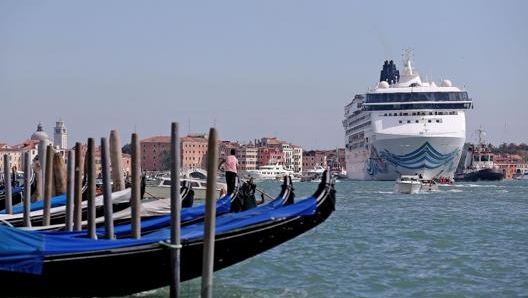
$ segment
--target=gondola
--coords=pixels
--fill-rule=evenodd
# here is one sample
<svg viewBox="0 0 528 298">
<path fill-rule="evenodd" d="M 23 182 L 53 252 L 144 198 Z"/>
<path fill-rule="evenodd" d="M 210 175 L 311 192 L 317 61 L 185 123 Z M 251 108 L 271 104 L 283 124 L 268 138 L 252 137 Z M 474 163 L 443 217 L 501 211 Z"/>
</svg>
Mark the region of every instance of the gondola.
<svg viewBox="0 0 528 298">
<path fill-rule="evenodd" d="M 257 213 L 264 209 L 273 209 L 288 205 L 293 203 L 294 195 L 293 188 L 290 177 L 285 177 L 279 195 L 274 199 L 257 207 L 256 200 L 254 196 L 254 192 L 256 187 L 252 180 L 248 181 L 237 181 L 234 193 L 226 195 L 216 201 L 216 217 L 231 212 L 240 212 L 255 208 L 251 213 Z M 170 210 L 170 200 L 164 199 L 159 199 L 147 198 L 142 201 L 140 215 L 140 231 L 142 235 L 160 229 L 168 227 L 171 221 Z M 113 237 L 118 238 L 130 237 L 132 233 L 131 220 L 131 211 L 129 207 L 127 209 L 117 212 L 113 216 L 114 228 Z M 205 205 L 201 204 L 193 207 L 182 208 L 180 215 L 180 224 L 183 226 L 194 224 L 203 221 L 205 217 Z M 104 222 L 104 217 L 95 219 L 97 228 L 96 233 L 97 237 L 106 237 L 106 232 Z M 33 229 L 35 230 L 55 232 L 58 231 L 63 231 L 64 225 L 56 225 L 55 226 L 39 227 Z M 89 234 L 86 230 L 71 232 L 65 232 L 64 235 L 69 235 L 75 237 Z M 182 197 L 186 197 L 191 190 L 189 184 L 185 184 L 181 192 Z M 87 224 L 85 220 L 83 227 Z"/>
<path fill-rule="evenodd" d="M 65 223 L 66 213 L 66 195 L 62 195 L 53 197 L 51 202 L 52 208 L 50 208 L 50 224 L 52 225 Z M 112 193 L 112 199 L 114 212 L 130 207 L 130 197 L 131 189 L 127 187 L 126 189 Z M 15 214 L 0 214 L 0 220 L 16 227 L 24 227 L 24 221 L 23 206 L 17 206 Z M 34 210 L 29 213 L 31 224 L 31 226 L 42 226 L 44 213 L 43 208 L 43 201 L 39 201 L 31 204 L 30 209 Z M 104 212 L 103 197 L 102 195 L 95 197 L 95 207 L 96 217 L 103 216 Z M 83 199 L 81 206 L 82 210 L 81 214 L 84 221 L 87 217 L 87 210 L 88 202 Z"/>
<path fill-rule="evenodd" d="M 11 193 L 11 202 L 12 206 L 14 206 L 22 202 L 23 195 L 24 189 L 24 185 L 19 185 L 15 182 L 13 182 Z M 4 210 L 6 207 L 6 202 L 5 185 L 0 186 L 0 210 Z M 29 186 L 30 184 L 30 194 L 32 195 L 35 193 L 36 189 L 36 181 L 35 174 L 33 173 L 31 174 Z"/>
<path fill-rule="evenodd" d="M 26 231 L 12 227 L 0 226 L 0 280 L 7 286 L 2 288 L 2 295 L 9 297 L 92 297 L 122 296 L 154 289 L 170 285 L 172 268 L 170 260 L 171 252 L 168 243 L 171 233 L 170 228 L 161 229 L 137 239 L 100 240 L 69 238 L 56 235 L 46 235 L 33 231 Z M 214 272 L 257 255 L 298 236 L 322 223 L 331 215 L 335 208 L 335 189 L 329 173 L 326 172 L 313 195 L 283 207 L 247 215 L 258 208 L 236 213 L 228 213 L 216 219 L 214 254 Z M 180 252 L 180 280 L 185 281 L 201 276 L 204 239 L 204 226 L 202 222 L 196 224 L 182 227 L 181 236 L 182 246 Z"/>
<path fill-rule="evenodd" d="M 50 204 L 50 227 L 64 225 L 66 218 L 66 194 L 51 197 Z M 19 204 L 13 207 L 13 214 L 6 214 L 4 210 L 0 211 L 0 222 L 17 227 L 24 227 L 24 206 Z M 131 188 L 129 186 L 123 190 L 113 192 L 111 200 L 113 212 L 118 212 L 130 207 Z M 44 211 L 43 212 L 44 201 L 40 200 L 30 204 L 30 215 L 31 227 L 42 227 Z M 87 179 L 83 179 L 81 191 L 81 220 L 87 220 L 88 214 L 87 210 L 88 204 L 88 183 Z M 95 217 L 98 218 L 104 216 L 104 198 L 102 194 L 95 197 Z"/>
</svg>

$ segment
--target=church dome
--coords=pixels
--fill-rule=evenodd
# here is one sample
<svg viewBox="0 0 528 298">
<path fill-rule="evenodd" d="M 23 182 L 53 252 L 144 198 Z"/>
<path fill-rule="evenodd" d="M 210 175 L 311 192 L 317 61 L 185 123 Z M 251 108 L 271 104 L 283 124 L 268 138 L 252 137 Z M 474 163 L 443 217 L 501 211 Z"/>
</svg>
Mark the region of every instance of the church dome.
<svg viewBox="0 0 528 298">
<path fill-rule="evenodd" d="M 42 140 L 50 141 L 50 139 L 46 132 L 45 133 L 43 129 L 41 123 L 39 123 L 37 129 L 38 130 L 31 135 L 31 140 L 41 141 Z"/>
</svg>

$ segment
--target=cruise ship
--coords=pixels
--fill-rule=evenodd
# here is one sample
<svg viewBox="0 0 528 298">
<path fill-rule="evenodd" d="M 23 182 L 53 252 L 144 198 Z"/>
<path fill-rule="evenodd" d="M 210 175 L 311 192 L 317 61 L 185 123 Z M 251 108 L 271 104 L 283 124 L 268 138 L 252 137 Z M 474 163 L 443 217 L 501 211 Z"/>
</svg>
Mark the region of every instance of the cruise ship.
<svg viewBox="0 0 528 298">
<path fill-rule="evenodd" d="M 403 56 L 403 70 L 401 74 L 392 60 L 383 62 L 379 83 L 364 94 L 358 94 L 345 106 L 343 124 L 345 132 L 345 154 L 347 174 L 348 178 L 354 180 L 395 180 L 402 175 L 419 175 L 424 179 L 453 178 L 461 156 L 466 136 L 466 128 L 465 111 L 474 107 L 466 91 L 454 86 L 450 80 L 444 79 L 439 83 L 422 81 L 421 76 L 412 68 L 412 51 L 406 50 Z"/>
</svg>

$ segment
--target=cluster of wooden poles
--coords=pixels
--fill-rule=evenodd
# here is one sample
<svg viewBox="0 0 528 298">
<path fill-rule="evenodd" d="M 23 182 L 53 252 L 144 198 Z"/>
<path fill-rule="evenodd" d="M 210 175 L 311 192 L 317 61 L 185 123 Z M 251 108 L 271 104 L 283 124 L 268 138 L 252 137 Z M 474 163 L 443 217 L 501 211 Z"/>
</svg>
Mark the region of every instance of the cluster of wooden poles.
<svg viewBox="0 0 528 298">
<path fill-rule="evenodd" d="M 74 149 L 67 152 L 68 158 L 66 169 L 66 227 L 68 231 L 81 230 L 82 216 L 82 185 L 83 173 L 87 179 L 87 235 L 91 238 L 96 239 L 95 197 L 96 193 L 95 142 L 93 138 L 88 138 L 83 172 L 81 144 L 77 142 Z M 181 211 L 180 186 L 180 149 L 178 133 L 178 123 L 174 122 L 171 125 L 171 195 L 171 240 L 167 245 L 171 250 L 171 264 L 173 269 L 171 281 L 170 294 L 171 298 L 179 296 L 180 288 L 180 271 L 181 228 L 180 215 Z M 123 190 L 125 186 L 120 153 L 119 140 L 116 130 L 112 130 L 110 137 L 112 148 L 112 156 L 106 138 L 101 138 L 101 157 L 105 234 L 105 239 L 114 239 L 112 200 L 112 191 Z M 216 202 L 215 188 L 211 187 L 206 190 L 202 279 L 202 286 L 201 291 L 202 297 L 212 297 L 212 277 L 213 273 Z M 132 230 L 131 237 L 137 239 L 141 237 L 140 222 L 141 192 L 140 194 L 141 180 L 140 151 L 139 138 L 135 132 L 131 138 L 131 226 Z M 215 185 L 217 170 L 216 162 L 218 158 L 217 137 L 217 132 L 215 128 L 211 128 L 209 133 L 208 146 L 208 157 L 209 163 L 207 167 L 207 185 Z M 42 176 L 45 182 L 44 195 L 43 225 L 50 225 L 50 210 L 54 177 L 53 162 L 47 162 L 45 166 L 45 171 Z M 30 151 L 24 153 L 24 180 L 23 199 L 24 225 L 29 228 L 31 224 L 30 214 L 31 190 L 29 185 L 31 169 Z M 10 174 L 8 159 L 4 158 L 4 173 L 6 189 L 6 212 L 12 209 L 11 201 Z M 46 160 L 50 161 L 54 160 L 54 150 L 51 145 L 46 147 Z M 56 171 L 56 177 L 62 177 L 60 171 Z M 110 158 L 112 162 L 112 173 L 110 173 Z M 112 187 L 110 175 L 114 178 Z"/>
<path fill-rule="evenodd" d="M 38 159 L 31 161 L 30 151 L 24 152 L 24 182 L 22 200 L 25 227 L 31 227 L 30 212 L 30 203 L 43 200 L 43 215 L 42 226 L 50 225 L 50 213 L 52 196 L 66 194 L 66 206 L 65 229 L 69 231 L 82 229 L 82 199 L 83 177 L 86 178 L 89 232 L 90 237 L 95 238 L 95 208 L 96 186 L 95 143 L 93 138 L 88 138 L 87 149 L 83 160 L 83 149 L 81 143 L 77 142 L 75 148 L 67 151 L 67 164 L 62 155 L 44 141 L 40 141 Z M 101 138 L 101 158 L 104 195 L 105 199 L 105 220 L 109 222 L 107 226 L 108 237 L 114 235 L 110 225 L 112 212 L 111 192 L 125 189 L 125 181 L 123 173 L 122 157 L 118 132 L 112 129 L 110 136 L 110 149 L 106 138 Z M 6 214 L 12 214 L 13 209 L 12 198 L 11 174 L 9 170 L 9 158 L 5 154 L 4 161 L 5 208 Z M 34 176 L 35 189 L 32 194 L 30 184 L 31 176 Z M 110 183 L 110 173 L 112 174 L 113 183 Z M 110 172 L 110 167 L 109 158 L 111 161 L 112 171 Z M 138 136 L 132 135 L 133 140 Z M 106 205 L 106 198 L 110 202 Z M 132 197 L 132 203 L 136 200 Z"/>
</svg>

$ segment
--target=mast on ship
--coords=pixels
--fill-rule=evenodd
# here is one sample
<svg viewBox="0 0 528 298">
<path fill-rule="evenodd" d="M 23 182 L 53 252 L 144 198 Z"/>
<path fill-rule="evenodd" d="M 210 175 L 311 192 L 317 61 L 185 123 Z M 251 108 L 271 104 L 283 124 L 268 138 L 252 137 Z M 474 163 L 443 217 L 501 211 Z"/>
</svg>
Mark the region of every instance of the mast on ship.
<svg viewBox="0 0 528 298">
<path fill-rule="evenodd" d="M 402 87 L 416 87 L 423 86 L 421 79 L 418 73 L 414 71 L 412 65 L 414 54 L 412 49 L 408 48 L 403 50 L 402 60 L 404 67 L 403 73 L 401 76 L 399 86 Z"/>
<path fill-rule="evenodd" d="M 404 49 L 402 55 L 402 60 L 404 67 L 404 75 L 412 76 L 413 74 L 412 62 L 414 57 L 414 53 L 412 49 L 408 48 L 409 49 Z"/>
<path fill-rule="evenodd" d="M 484 130 L 482 128 L 478 128 L 480 129 L 477 129 L 478 135 L 478 144 L 481 145 L 485 145 L 485 138 L 486 134 Z"/>
</svg>

